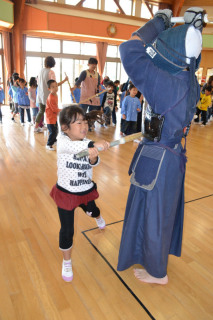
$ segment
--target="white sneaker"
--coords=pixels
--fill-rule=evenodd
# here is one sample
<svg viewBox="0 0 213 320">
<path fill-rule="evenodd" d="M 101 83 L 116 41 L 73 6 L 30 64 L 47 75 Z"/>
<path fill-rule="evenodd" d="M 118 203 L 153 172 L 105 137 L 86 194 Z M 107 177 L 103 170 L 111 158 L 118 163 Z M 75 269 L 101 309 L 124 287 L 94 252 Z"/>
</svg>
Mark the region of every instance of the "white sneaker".
<svg viewBox="0 0 213 320">
<path fill-rule="evenodd" d="M 21 122 L 21 126 L 24 126 L 26 124 L 22 123 Z"/>
<path fill-rule="evenodd" d="M 52 146 L 46 145 L 46 149 L 51 151 L 55 151 L 55 150 Z"/>
<path fill-rule="evenodd" d="M 104 229 L 106 224 L 105 225 L 105 221 L 100 215 L 100 218 L 96 219 L 95 218 L 98 227 L 100 228 L 98 229 Z"/>
<path fill-rule="evenodd" d="M 41 133 L 39 132 L 43 132 L 43 129 L 39 127 L 38 128 L 34 128 L 34 132 Z"/>
<path fill-rule="evenodd" d="M 67 282 L 71 282 L 73 280 L 73 276 L 72 265 L 71 259 L 69 260 L 63 260 L 62 265 L 62 276 L 63 280 Z"/>
<path fill-rule="evenodd" d="M 33 123 L 32 123 L 28 121 L 27 123 L 29 126 L 33 126 Z"/>
</svg>

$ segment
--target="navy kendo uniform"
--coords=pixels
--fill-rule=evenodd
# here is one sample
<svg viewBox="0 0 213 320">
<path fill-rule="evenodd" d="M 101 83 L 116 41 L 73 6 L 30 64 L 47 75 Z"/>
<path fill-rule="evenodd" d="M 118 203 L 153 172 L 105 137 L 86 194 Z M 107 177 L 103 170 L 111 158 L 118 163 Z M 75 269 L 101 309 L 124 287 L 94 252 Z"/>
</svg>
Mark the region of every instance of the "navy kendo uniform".
<svg viewBox="0 0 213 320">
<path fill-rule="evenodd" d="M 155 18 L 151 20 L 135 33 L 141 40 L 130 40 L 120 45 L 120 54 L 123 65 L 131 81 L 144 96 L 153 113 L 158 114 L 164 121 L 160 137 L 156 139 L 144 138 L 138 147 L 132 161 L 129 171 L 131 175 L 131 184 L 128 197 L 123 228 L 117 270 L 122 271 L 135 264 L 141 264 L 152 277 L 161 278 L 166 277 L 167 271 L 168 255 L 172 254 L 176 256 L 181 256 L 182 236 L 184 212 L 184 192 L 185 164 L 186 160 L 185 151 L 181 144 L 184 128 L 189 125 L 193 117 L 200 94 L 200 88 L 194 73 L 200 61 L 200 57 L 191 59 L 188 64 L 186 63 L 185 40 L 187 30 L 192 25 L 188 24 L 173 28 L 167 26 L 163 17 L 157 14 Z M 177 56 L 173 51 L 168 53 L 170 47 L 181 54 Z M 183 71 L 186 67 L 190 71 Z M 168 58 L 172 63 L 167 63 Z M 172 36 L 168 34 L 172 31 Z"/>
</svg>

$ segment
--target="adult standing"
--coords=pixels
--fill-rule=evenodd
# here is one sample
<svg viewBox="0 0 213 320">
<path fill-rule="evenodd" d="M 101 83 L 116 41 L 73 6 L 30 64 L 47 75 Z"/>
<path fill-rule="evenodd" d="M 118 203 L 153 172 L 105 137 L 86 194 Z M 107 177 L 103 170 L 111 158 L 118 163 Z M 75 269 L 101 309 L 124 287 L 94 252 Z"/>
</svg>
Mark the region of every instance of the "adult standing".
<svg viewBox="0 0 213 320">
<path fill-rule="evenodd" d="M 36 103 L 39 104 L 39 111 L 37 115 L 34 130 L 36 132 L 42 132 L 42 128 L 39 127 L 39 124 L 44 115 L 46 107 L 46 104 L 47 98 L 49 94 L 48 86 L 47 84 L 48 80 L 55 80 L 56 82 L 56 77 L 54 71 L 50 69 L 52 68 L 56 65 L 55 59 L 51 56 L 47 56 L 45 59 L 44 63 L 44 67 L 40 72 L 38 76 L 38 83 L 37 94 Z M 64 77 L 66 78 L 62 81 L 58 83 L 58 86 L 62 85 L 62 84 L 68 80 L 68 77 Z"/>
<path fill-rule="evenodd" d="M 95 96 L 101 89 L 100 84 L 100 76 L 96 70 L 98 62 L 99 61 L 95 58 L 91 57 L 88 61 L 88 69 L 81 72 L 73 88 L 71 88 L 71 92 L 73 93 L 76 88 L 81 85 L 80 105 L 86 114 L 88 107 L 89 111 L 96 110 L 100 110 L 101 106 L 100 105 L 100 98 Z"/>
<path fill-rule="evenodd" d="M 184 133 L 184 128 L 189 125 L 194 115 L 196 104 L 199 99 L 199 85 L 195 76 L 195 71 L 199 64 L 202 45 L 202 38 L 201 33 L 203 25 L 204 13 L 202 8 L 190 8 L 185 12 L 184 17 L 186 24 L 172 29 L 171 17 L 173 13 L 167 9 L 158 11 L 155 17 L 134 33 L 131 39 L 120 46 L 121 60 L 128 75 L 134 84 L 143 94 L 148 103 L 148 107 L 144 112 L 142 128 L 146 138 L 141 141 L 133 158 L 129 171 L 132 175 L 123 228 L 118 263 L 118 270 L 122 271 L 135 264 L 141 264 L 145 269 L 134 269 L 135 276 L 142 282 L 164 284 L 168 283 L 167 268 L 169 254 L 180 256 L 181 252 L 184 208 L 184 185 L 186 156 L 181 143 Z"/>
</svg>

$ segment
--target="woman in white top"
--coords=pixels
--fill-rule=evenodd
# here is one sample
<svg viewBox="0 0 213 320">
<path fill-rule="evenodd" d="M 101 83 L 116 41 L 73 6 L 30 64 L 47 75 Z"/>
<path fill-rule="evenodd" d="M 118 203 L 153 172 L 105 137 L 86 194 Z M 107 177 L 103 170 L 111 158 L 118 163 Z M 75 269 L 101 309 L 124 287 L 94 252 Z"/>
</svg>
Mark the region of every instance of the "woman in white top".
<svg viewBox="0 0 213 320">
<path fill-rule="evenodd" d="M 35 126 L 34 131 L 37 132 L 41 132 L 42 130 L 43 129 L 39 128 L 39 124 L 44 114 L 46 106 L 46 101 L 49 94 L 48 88 L 47 84 L 48 80 L 55 80 L 56 82 L 56 77 L 54 71 L 50 69 L 55 66 L 55 59 L 51 56 L 47 56 L 44 62 L 45 66 L 40 72 L 38 76 L 38 82 L 37 97 L 36 101 L 39 106 L 39 113 L 37 114 Z M 58 86 L 62 85 L 66 80 L 67 82 L 68 77 L 64 77 L 66 78 L 62 81 L 58 83 Z"/>
</svg>

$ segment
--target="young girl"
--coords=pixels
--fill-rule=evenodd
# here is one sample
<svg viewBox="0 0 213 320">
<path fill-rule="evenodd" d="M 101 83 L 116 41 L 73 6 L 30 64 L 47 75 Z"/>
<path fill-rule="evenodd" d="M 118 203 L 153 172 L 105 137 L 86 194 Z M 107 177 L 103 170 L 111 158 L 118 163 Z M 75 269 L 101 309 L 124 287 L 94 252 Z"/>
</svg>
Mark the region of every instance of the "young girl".
<svg viewBox="0 0 213 320">
<path fill-rule="evenodd" d="M 28 90 L 26 87 L 26 82 L 24 79 L 20 78 L 19 80 L 19 84 L 20 86 L 17 91 L 17 97 L 19 108 L 21 125 L 23 126 L 24 124 L 24 110 L 26 110 L 28 120 L 28 124 L 31 125 L 32 125 L 31 122 L 30 105 L 30 101 L 28 97 Z"/>
<path fill-rule="evenodd" d="M 1 86 L 0 87 L 0 124 L 2 124 L 2 116 L 1 105 L 3 102 L 3 101 L 5 98 L 4 92 Z M 1 82 L 1 78 L 0 80 Z"/>
<path fill-rule="evenodd" d="M 94 142 L 85 138 L 88 131 L 88 125 L 82 108 L 77 106 L 69 106 L 60 111 L 59 119 L 61 130 L 57 140 L 58 168 L 58 179 L 57 183 L 52 189 L 50 195 L 57 204 L 61 226 L 59 237 L 59 247 L 63 253 L 62 274 L 62 278 L 68 282 L 72 281 L 73 277 L 71 258 L 71 250 L 73 242 L 74 228 L 74 211 L 76 207 L 81 207 L 87 215 L 95 219 L 98 226 L 101 229 L 105 228 L 105 220 L 101 217 L 99 208 L 96 205 L 94 200 L 99 197 L 97 190 L 96 185 L 92 180 L 92 167 L 99 164 L 98 149 L 99 147 L 105 150 L 109 148 L 109 143 L 105 141 Z M 75 154 L 89 147 L 89 156 L 87 156 L 77 159 Z"/>
<path fill-rule="evenodd" d="M 35 77 L 31 77 L 30 80 L 29 85 L 30 87 L 28 91 L 28 96 L 30 100 L 30 106 L 32 110 L 33 120 L 33 124 L 35 124 L 35 120 L 38 113 L 38 109 L 39 110 L 37 106 L 36 105 L 36 93 L 37 85 L 37 81 Z"/>
<path fill-rule="evenodd" d="M 19 112 L 18 107 L 18 102 L 17 93 L 19 86 L 19 75 L 18 73 L 14 73 L 12 76 L 13 84 L 11 86 L 11 94 L 9 91 L 9 93 L 13 100 L 14 108 L 12 115 L 11 121 L 15 122 L 15 117 L 18 113 Z"/>
</svg>

